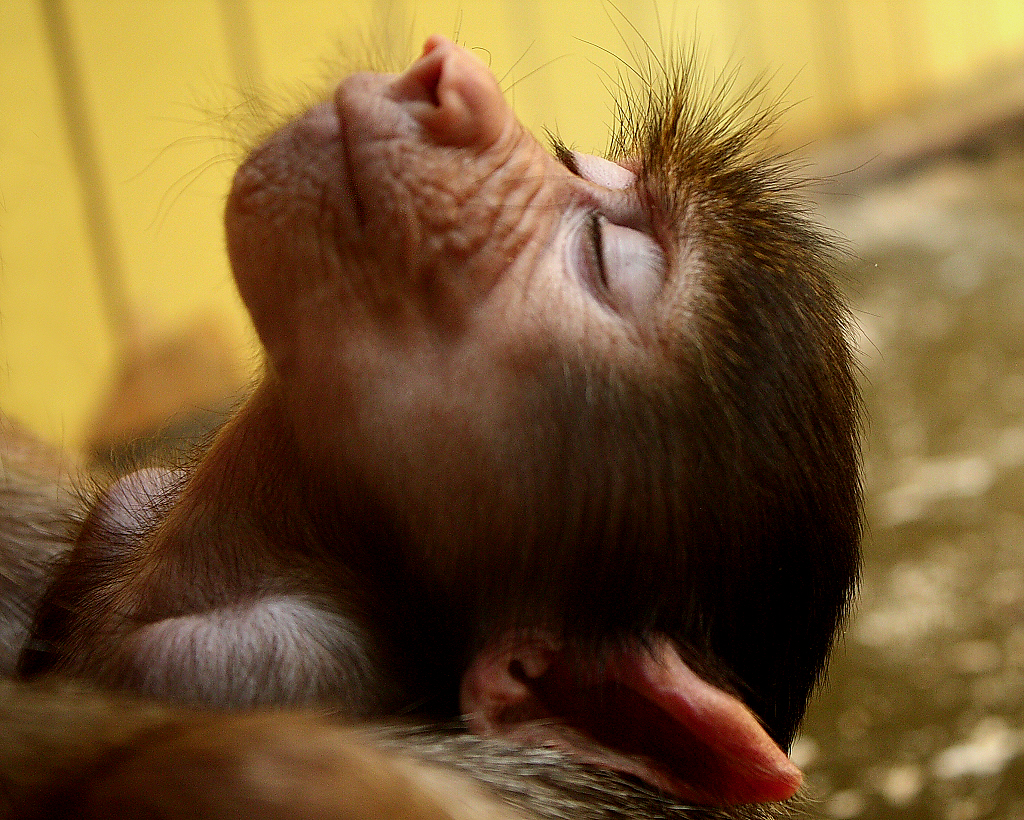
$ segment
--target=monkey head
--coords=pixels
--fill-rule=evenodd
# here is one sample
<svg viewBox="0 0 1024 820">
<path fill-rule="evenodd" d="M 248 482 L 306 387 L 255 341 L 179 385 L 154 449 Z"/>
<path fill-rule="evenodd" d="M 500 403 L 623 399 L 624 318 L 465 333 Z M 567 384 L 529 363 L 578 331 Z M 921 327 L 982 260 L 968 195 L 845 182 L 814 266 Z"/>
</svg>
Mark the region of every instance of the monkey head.
<svg viewBox="0 0 1024 820">
<path fill-rule="evenodd" d="M 594 741 L 593 759 L 630 758 L 618 767 L 697 799 L 745 801 L 785 797 L 800 781 L 779 750 L 791 741 L 849 603 L 859 561 L 860 513 L 857 393 L 846 332 L 849 316 L 836 286 L 826 241 L 804 216 L 786 175 L 755 148 L 767 115 L 744 120 L 694 89 L 685 66 L 663 66 L 663 79 L 625 102 L 609 159 L 541 145 L 515 118 L 490 71 L 471 52 L 435 36 L 407 70 L 397 75 L 357 74 L 340 83 L 334 95 L 257 147 L 238 172 L 226 208 L 228 248 L 236 280 L 267 353 L 271 381 L 281 398 L 304 465 L 346 503 L 324 505 L 331 531 L 374 527 L 403 578 L 417 589 L 418 615 L 445 634 L 464 667 L 461 707 L 478 729 L 582 747 Z M 678 785 L 678 770 L 700 771 L 703 785 Z"/>
</svg>

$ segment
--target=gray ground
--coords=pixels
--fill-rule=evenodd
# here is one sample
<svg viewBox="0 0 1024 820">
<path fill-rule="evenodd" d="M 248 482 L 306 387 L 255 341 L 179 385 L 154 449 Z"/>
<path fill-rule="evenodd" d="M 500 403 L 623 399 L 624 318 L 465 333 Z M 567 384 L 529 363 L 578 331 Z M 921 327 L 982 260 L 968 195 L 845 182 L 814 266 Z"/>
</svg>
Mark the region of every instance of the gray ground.
<svg viewBox="0 0 1024 820">
<path fill-rule="evenodd" d="M 1024 818 L 1024 131 L 1004 122 L 1001 127 L 974 134 L 868 182 L 860 172 L 835 182 L 822 204 L 825 221 L 850 240 L 849 287 L 859 313 L 869 425 L 866 452 L 869 531 L 861 599 L 844 646 L 834 660 L 830 686 L 819 696 L 794 751 L 821 801 L 820 814 L 835 818 Z"/>
</svg>

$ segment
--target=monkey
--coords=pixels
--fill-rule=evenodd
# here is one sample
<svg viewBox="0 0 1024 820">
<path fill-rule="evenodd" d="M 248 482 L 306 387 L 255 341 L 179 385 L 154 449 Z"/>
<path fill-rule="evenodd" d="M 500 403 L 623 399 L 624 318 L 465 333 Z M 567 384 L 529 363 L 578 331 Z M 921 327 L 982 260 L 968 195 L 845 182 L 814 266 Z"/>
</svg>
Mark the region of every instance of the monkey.
<svg viewBox="0 0 1024 820">
<path fill-rule="evenodd" d="M 826 238 L 803 213 L 787 174 L 755 148 L 770 114 L 745 120 L 695 91 L 681 66 L 623 103 L 609 158 L 579 153 L 555 138 L 550 152 L 517 121 L 488 67 L 463 47 L 434 35 L 411 66 L 397 74 L 360 73 L 253 149 L 236 174 L 225 208 L 228 259 L 266 355 L 266 371 L 249 398 L 190 469 L 139 469 L 97 497 L 41 603 L 18 668 L 25 679 L 53 673 L 175 702 L 222 708 L 329 706 L 355 722 L 399 715 L 430 721 L 462 721 L 473 732 L 535 748 L 554 748 L 689 802 L 723 806 L 783 800 L 796 793 L 802 775 L 785 755 L 848 607 L 858 572 L 860 535 L 859 404 L 844 307 Z"/>
<path fill-rule="evenodd" d="M 260 817 L 291 818 L 371 816 L 408 818 L 451 816 L 437 804 L 436 788 L 411 763 L 365 741 L 353 730 L 333 726 L 314 715 L 256 712 L 240 715 L 191 712 L 168 705 L 100 694 L 63 682 L 48 687 L 28 686 L 1 681 L 0 716 L 5 730 L 0 742 L 0 817 L 34 818 L 221 817 L 238 817 L 246 810 Z M 454 816 L 518 816 L 453 774 L 444 780 L 443 802 L 465 803 Z"/>
</svg>

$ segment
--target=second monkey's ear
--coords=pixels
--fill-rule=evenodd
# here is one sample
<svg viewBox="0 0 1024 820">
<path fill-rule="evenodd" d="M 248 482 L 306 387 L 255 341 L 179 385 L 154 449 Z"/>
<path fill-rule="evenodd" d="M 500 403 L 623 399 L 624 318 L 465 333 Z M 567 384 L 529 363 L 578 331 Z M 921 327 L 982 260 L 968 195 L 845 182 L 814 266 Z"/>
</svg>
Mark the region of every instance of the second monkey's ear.
<svg viewBox="0 0 1024 820">
<path fill-rule="evenodd" d="M 612 652 L 599 668 L 587 669 L 576 659 L 569 658 L 558 642 L 543 635 L 507 635 L 485 648 L 472 662 L 462 681 L 461 707 L 469 728 L 479 734 L 504 737 L 515 742 L 560 748 L 581 761 L 640 778 L 652 786 L 687 801 L 715 805 L 726 805 L 784 800 L 792 796 L 800 786 L 802 775 L 741 700 L 701 679 L 683 661 L 670 641 Z"/>
</svg>

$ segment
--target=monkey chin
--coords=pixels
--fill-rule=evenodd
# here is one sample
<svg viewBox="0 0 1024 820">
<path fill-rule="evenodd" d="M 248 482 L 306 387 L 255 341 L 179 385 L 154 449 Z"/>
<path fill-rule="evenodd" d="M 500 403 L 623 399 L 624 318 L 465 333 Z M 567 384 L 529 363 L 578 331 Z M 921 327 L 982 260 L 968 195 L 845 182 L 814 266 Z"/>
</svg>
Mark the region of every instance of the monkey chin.
<svg viewBox="0 0 1024 820">
<path fill-rule="evenodd" d="M 632 776 L 681 800 L 708 805 L 728 805 L 786 800 L 796 794 L 803 775 L 771 738 L 752 713 L 739 699 L 702 679 L 687 666 L 667 638 L 652 643 L 649 648 L 614 651 L 599 670 L 581 669 L 578 661 L 568 658 L 556 640 L 533 635 L 506 638 L 478 655 L 462 680 L 461 701 L 468 726 L 478 734 L 502 737 L 516 744 L 556 747 L 584 762 Z"/>
</svg>

